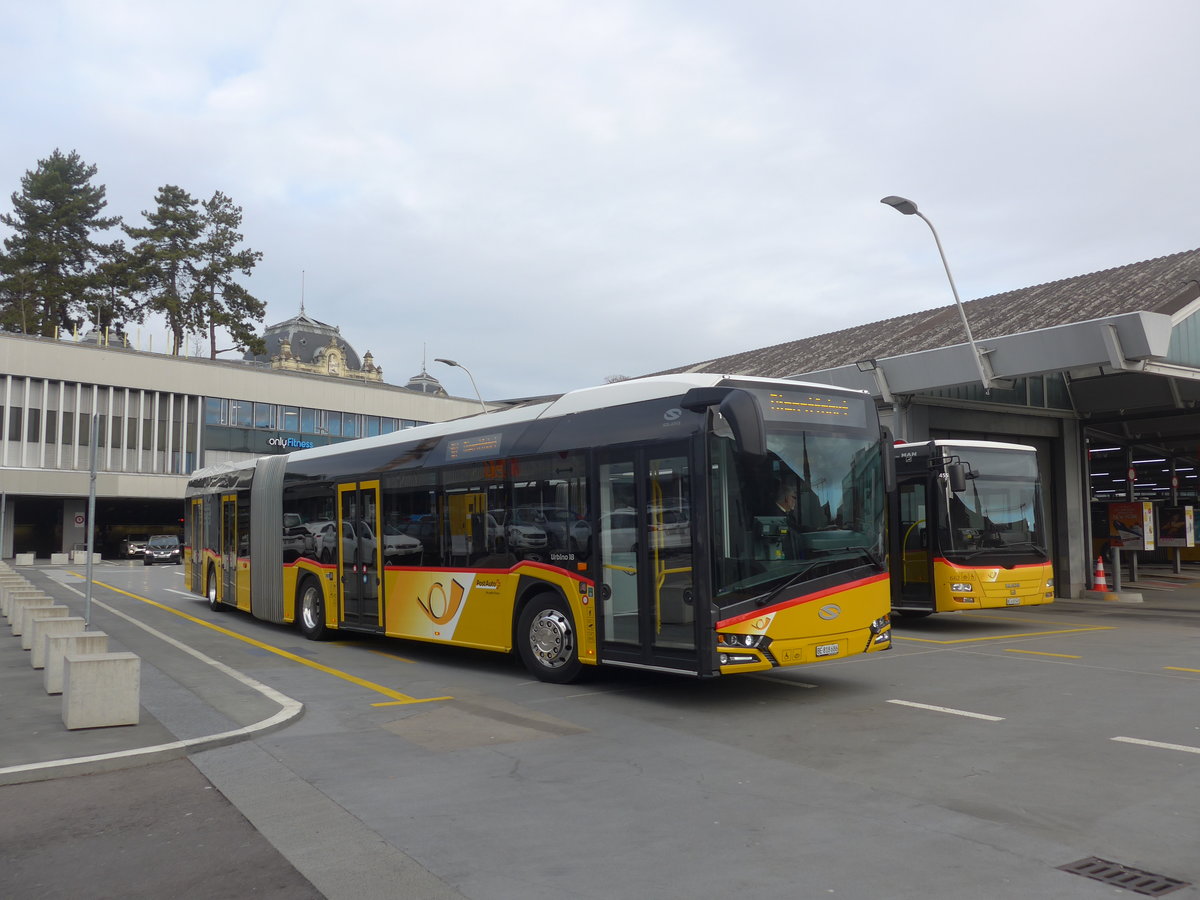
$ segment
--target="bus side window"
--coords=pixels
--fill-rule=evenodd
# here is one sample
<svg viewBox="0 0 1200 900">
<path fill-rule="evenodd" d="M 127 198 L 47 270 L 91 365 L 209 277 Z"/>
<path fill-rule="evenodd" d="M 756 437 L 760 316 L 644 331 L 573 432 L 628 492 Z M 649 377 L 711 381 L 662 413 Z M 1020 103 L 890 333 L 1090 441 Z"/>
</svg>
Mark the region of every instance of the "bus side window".
<svg viewBox="0 0 1200 900">
<path fill-rule="evenodd" d="M 410 472 L 386 480 L 382 486 L 380 524 L 387 563 L 408 566 L 435 566 L 443 564 L 443 553 L 437 503 L 436 476 L 428 472 Z"/>
</svg>

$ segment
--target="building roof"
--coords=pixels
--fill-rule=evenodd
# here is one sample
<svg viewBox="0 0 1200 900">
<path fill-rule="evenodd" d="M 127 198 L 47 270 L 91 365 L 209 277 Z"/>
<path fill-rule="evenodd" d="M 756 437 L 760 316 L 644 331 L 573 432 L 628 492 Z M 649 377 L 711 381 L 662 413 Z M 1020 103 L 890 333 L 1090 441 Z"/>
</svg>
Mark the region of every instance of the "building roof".
<svg viewBox="0 0 1200 900">
<path fill-rule="evenodd" d="M 405 387 L 410 390 L 443 397 L 449 395 L 438 379 L 428 373 L 423 365 L 421 371 L 410 378 Z"/>
<path fill-rule="evenodd" d="M 1172 315 L 1200 296 L 1200 248 L 1049 283 L 1018 289 L 963 303 L 976 341 L 1125 313 L 1141 311 Z M 678 367 L 667 372 L 701 371 L 780 377 L 850 365 L 858 360 L 891 357 L 961 344 L 966 339 L 956 306 L 950 305 Z"/>
<path fill-rule="evenodd" d="M 356 351 L 342 338 L 339 328 L 308 317 L 302 306 L 299 314 L 278 324 L 267 326 L 264 332 L 265 352 L 257 356 L 247 353 L 244 359 L 265 362 L 280 354 L 282 342 L 287 341 L 290 345 L 291 353 L 303 363 L 312 365 L 316 352 L 329 345 L 335 339 L 345 355 L 347 366 L 354 370 L 362 369 L 362 362 Z"/>
</svg>

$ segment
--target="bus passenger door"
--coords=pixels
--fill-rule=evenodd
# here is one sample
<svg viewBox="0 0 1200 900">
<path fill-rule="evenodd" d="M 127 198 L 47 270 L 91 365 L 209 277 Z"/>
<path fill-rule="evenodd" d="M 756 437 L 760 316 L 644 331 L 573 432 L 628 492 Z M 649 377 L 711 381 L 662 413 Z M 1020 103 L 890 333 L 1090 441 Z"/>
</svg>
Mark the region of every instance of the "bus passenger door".
<svg viewBox="0 0 1200 900">
<path fill-rule="evenodd" d="M 378 630 L 383 626 L 381 547 L 379 524 L 379 481 L 340 485 L 338 489 L 337 560 L 341 599 L 341 623 L 365 629 Z"/>
<path fill-rule="evenodd" d="M 196 497 L 191 500 L 188 509 L 183 555 L 185 578 L 185 588 L 195 593 L 204 594 L 203 580 L 203 570 L 205 539 L 205 531 L 203 527 L 203 498 Z"/>
<path fill-rule="evenodd" d="M 599 508 L 597 540 L 601 661 L 693 672 L 699 671 L 696 634 L 697 624 L 693 599 L 693 551 L 690 492 L 691 486 L 686 443 L 662 449 L 601 453 L 598 472 Z"/>
<path fill-rule="evenodd" d="M 936 527 L 937 507 L 927 503 L 927 478 L 922 478 L 898 485 L 900 511 L 898 527 L 901 553 L 900 576 L 901 580 L 900 603 L 901 608 L 936 610 L 932 576 Z"/>
<path fill-rule="evenodd" d="M 220 554 L 221 555 L 220 596 L 222 602 L 231 606 L 237 606 L 238 534 L 237 494 L 222 495 L 221 502 Z"/>
</svg>

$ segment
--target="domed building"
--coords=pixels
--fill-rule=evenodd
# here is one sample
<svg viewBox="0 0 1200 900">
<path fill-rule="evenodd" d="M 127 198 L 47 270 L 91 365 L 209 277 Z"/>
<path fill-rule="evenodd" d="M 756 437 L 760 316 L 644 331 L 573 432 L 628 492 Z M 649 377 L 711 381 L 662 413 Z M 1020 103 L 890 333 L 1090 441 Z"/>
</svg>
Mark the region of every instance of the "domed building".
<svg viewBox="0 0 1200 900">
<path fill-rule="evenodd" d="M 276 369 L 368 381 L 382 381 L 383 369 L 375 364 L 372 354 L 368 351 L 361 359 L 355 350 L 340 336 L 340 329 L 307 316 L 302 302 L 299 314 L 291 319 L 267 327 L 264 332 L 265 352 L 257 355 L 246 353 L 245 360 L 267 364 Z"/>
<path fill-rule="evenodd" d="M 436 378 L 428 373 L 424 366 L 419 373 L 411 377 L 405 386 L 409 390 L 440 397 L 448 397 L 448 393 Z"/>
</svg>

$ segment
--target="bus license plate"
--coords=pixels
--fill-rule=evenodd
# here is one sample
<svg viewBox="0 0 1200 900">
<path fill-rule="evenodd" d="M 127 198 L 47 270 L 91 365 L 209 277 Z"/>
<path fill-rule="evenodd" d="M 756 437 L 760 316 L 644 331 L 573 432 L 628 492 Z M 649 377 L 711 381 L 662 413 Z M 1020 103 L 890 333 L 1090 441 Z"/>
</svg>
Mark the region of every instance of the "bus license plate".
<svg viewBox="0 0 1200 900">
<path fill-rule="evenodd" d="M 1018 597 L 1007 597 L 1006 600 L 1006 605 L 1011 606 L 1021 605 L 1021 599 Z"/>
<path fill-rule="evenodd" d="M 819 658 L 821 657 L 837 655 L 839 651 L 839 644 L 835 643 L 827 644 L 817 645 L 815 649 L 815 656 Z"/>
</svg>

